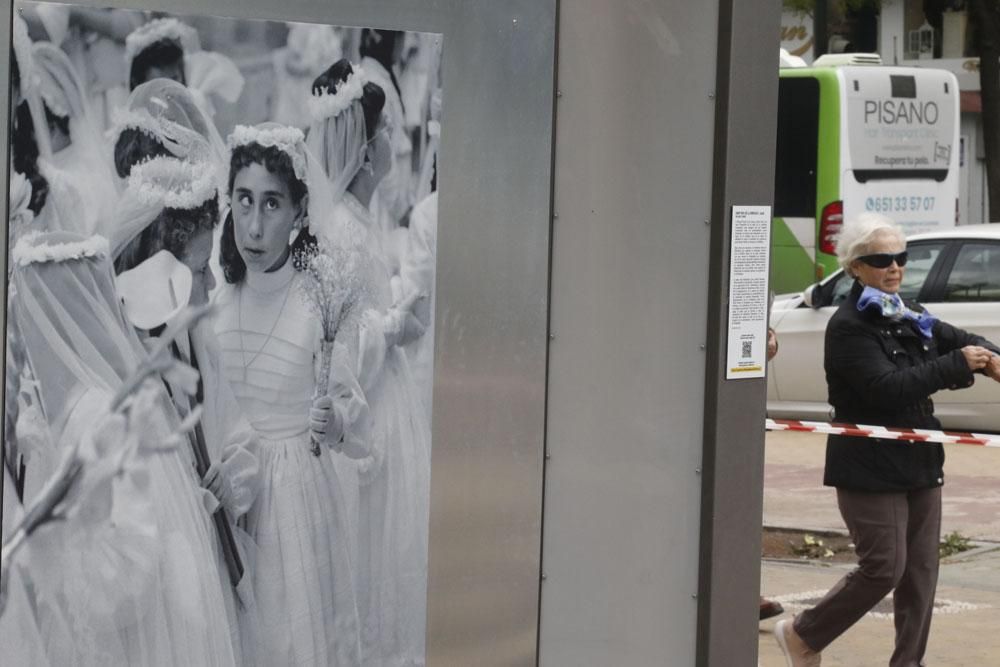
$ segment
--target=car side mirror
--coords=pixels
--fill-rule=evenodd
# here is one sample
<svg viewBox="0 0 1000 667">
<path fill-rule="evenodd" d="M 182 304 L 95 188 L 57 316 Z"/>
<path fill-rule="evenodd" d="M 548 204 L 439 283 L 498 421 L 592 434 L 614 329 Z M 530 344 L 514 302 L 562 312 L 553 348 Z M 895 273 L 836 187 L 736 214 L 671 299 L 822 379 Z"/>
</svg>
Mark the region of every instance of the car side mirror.
<svg viewBox="0 0 1000 667">
<path fill-rule="evenodd" d="M 803 292 L 803 300 L 804 304 L 811 308 L 816 309 L 820 307 L 819 301 L 821 300 L 820 295 L 819 284 L 814 284 L 807 287 Z"/>
</svg>

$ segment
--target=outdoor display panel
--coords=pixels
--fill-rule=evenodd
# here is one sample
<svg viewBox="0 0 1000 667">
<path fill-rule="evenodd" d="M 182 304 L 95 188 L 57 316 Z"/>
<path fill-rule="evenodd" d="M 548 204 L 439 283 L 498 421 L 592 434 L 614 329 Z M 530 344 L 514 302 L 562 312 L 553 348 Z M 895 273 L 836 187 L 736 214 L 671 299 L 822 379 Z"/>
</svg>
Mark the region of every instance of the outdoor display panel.
<svg viewBox="0 0 1000 667">
<path fill-rule="evenodd" d="M 772 65 L 779 7 L 769 2 L 692 4 L 670 0 L 286 0 L 87 0 L 73 3 L 2 2 L 0 88 L 8 92 L 7 181 L 0 203 L 9 213 L 6 261 L 3 510 L 0 526 L 6 593 L 0 607 L 0 663 L 67 664 L 81 651 L 96 664 L 316 664 L 548 665 L 620 662 L 731 665 L 752 658 L 757 629 L 764 380 L 725 380 L 733 213 L 771 201 L 777 73 Z M 29 512 L 29 520 L 58 518 L 27 536 L 19 494 L 61 499 L 52 513 Z"/>
<path fill-rule="evenodd" d="M 31 633 L 16 633 L 20 650 L 96 651 L 111 661 L 140 659 L 147 650 L 222 665 L 255 651 L 277 660 L 404 661 L 408 664 L 532 663 L 537 639 L 555 3 L 401 2 L 245 2 L 5 3 L 14 19 L 10 131 L 9 257 L 3 535 L 5 547 L 23 525 L 19 500 L 54 499 L 48 478 L 70 483 L 73 491 L 49 513 L 67 517 L 40 527 L 4 560 L 21 581 L 45 575 L 45 592 L 21 584 L 0 618 L 6 627 L 31 627 L 32 594 L 52 593 L 41 608 L 71 598 L 74 622 L 92 614 L 84 648 L 82 627 L 68 621 L 59 639 L 33 646 Z M 153 595 L 158 621 L 135 621 L 135 591 L 153 584 L 174 593 Z M 159 381 L 134 383 L 147 349 L 160 343 Z M 214 305 L 196 321 L 183 306 Z"/>
</svg>

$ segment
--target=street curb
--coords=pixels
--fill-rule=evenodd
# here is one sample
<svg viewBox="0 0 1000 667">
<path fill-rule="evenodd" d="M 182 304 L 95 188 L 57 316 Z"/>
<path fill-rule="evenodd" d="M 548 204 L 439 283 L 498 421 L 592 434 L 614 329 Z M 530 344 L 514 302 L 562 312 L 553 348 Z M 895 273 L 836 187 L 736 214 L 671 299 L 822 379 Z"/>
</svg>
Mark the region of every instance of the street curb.
<svg viewBox="0 0 1000 667">
<path fill-rule="evenodd" d="M 803 566 L 811 568 L 832 569 L 854 569 L 857 565 L 856 563 L 836 562 L 813 559 L 793 559 L 766 557 L 762 557 L 760 561 L 777 565 L 796 566 Z"/>
<path fill-rule="evenodd" d="M 940 560 L 940 564 L 957 564 L 970 561 L 986 555 L 995 553 L 1000 557 L 1000 543 L 992 542 L 981 542 L 973 541 L 973 548 L 953 555 Z"/>
<path fill-rule="evenodd" d="M 818 529 L 777 525 L 763 525 L 762 530 L 771 532 L 784 531 L 808 533 L 814 535 L 826 537 L 850 537 L 848 530 L 822 529 Z"/>
<path fill-rule="evenodd" d="M 976 543 L 972 549 L 939 560 L 940 565 L 956 565 L 970 562 L 985 556 L 994 555 L 1000 558 L 1000 544 L 993 542 L 986 543 Z M 778 565 L 799 565 L 817 568 L 852 569 L 856 567 L 857 563 L 826 561 L 821 559 L 761 557 L 761 561 Z"/>
</svg>

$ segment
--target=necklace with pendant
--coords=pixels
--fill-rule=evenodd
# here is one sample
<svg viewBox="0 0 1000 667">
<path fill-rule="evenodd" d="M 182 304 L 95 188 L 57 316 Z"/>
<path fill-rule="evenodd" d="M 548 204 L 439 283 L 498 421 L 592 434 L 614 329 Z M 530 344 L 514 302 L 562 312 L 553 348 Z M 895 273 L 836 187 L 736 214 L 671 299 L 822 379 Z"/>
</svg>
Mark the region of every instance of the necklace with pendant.
<svg viewBox="0 0 1000 667">
<path fill-rule="evenodd" d="M 288 297 L 292 289 L 292 280 L 287 285 L 282 303 L 268 332 L 263 342 L 257 351 L 247 361 L 247 347 L 244 336 L 244 328 L 242 316 L 242 311 L 243 295 L 245 284 L 240 287 L 238 298 L 238 326 L 241 348 L 241 353 L 243 360 L 243 381 L 246 382 L 249 368 L 257 359 L 264 350 L 272 338 L 287 303 Z"/>
</svg>

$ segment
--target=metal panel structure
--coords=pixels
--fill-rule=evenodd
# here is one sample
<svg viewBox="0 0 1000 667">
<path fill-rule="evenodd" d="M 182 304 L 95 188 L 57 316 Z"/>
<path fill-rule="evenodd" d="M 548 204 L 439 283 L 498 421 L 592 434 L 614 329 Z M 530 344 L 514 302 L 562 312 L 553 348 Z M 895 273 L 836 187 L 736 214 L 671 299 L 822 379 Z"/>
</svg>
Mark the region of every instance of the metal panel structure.
<svg viewBox="0 0 1000 667">
<path fill-rule="evenodd" d="M 705 364 L 715 101 L 717 4 L 660 0 L 588 1 L 561 4 L 556 141 L 551 328 L 546 483 L 539 665 L 693 665 L 695 654 Z"/>
<path fill-rule="evenodd" d="M 425 31 L 443 34 L 444 86 L 440 183 L 427 654 L 428 665 L 703 665 L 715 667 L 750 664 L 756 648 L 765 380 L 724 381 L 730 216 L 732 205 L 768 203 L 772 197 L 780 4 L 771 0 L 700 2 L 673 0 L 571 0 L 402 0 L 89 0 L 72 4 Z M 9 90 L 9 50 L 0 57 L 0 85 Z"/>
<path fill-rule="evenodd" d="M 550 364 L 539 665 L 641 664 L 730 666 L 752 664 L 757 641 L 756 596 L 758 592 L 764 388 L 762 380 L 724 381 L 730 209 L 733 204 L 767 204 L 772 196 L 779 4 L 762 2 L 685 3 L 666 0 L 591 0 L 561 4 L 556 132 Z"/>
<path fill-rule="evenodd" d="M 209 14 L 228 17 L 329 23 L 442 33 L 444 39 L 442 146 L 440 154 L 441 195 L 438 250 L 435 390 L 433 435 L 427 659 L 430 665 L 532 665 L 536 652 L 547 337 L 552 128 L 556 0 L 512 0 L 501 3 L 484 0 L 148 0 L 98 0 L 73 4 L 160 10 L 178 14 Z M 9 91 L 9 51 L 2 51 L 0 86 Z M 4 21 L 3 34 L 9 45 L 10 21 Z M 2 5 L 6 17 L 12 12 L 9 0 Z"/>
<path fill-rule="evenodd" d="M 718 667 L 753 663 L 758 640 L 758 603 L 764 455 L 763 457 L 766 379 L 726 380 L 729 270 L 733 206 L 769 204 L 773 199 L 777 104 L 777 51 L 781 9 L 779 3 L 721 0 L 719 7 L 719 49 L 716 91 L 718 103 L 715 128 L 711 248 L 708 259 L 710 270 L 705 406 L 704 478 L 699 582 L 698 665 Z"/>
</svg>

